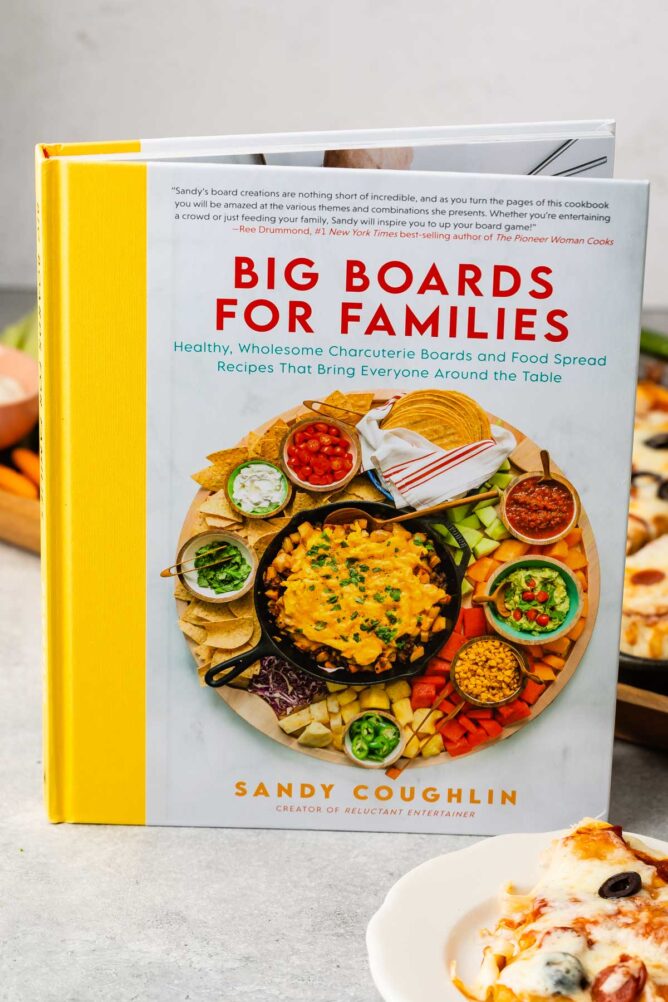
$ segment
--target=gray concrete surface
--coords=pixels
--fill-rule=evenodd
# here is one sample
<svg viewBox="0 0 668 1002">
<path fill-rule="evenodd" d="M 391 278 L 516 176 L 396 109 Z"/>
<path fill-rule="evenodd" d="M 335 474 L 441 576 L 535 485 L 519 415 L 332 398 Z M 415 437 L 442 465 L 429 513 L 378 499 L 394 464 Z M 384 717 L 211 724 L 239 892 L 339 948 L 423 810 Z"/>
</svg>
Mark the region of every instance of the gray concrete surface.
<svg viewBox="0 0 668 1002">
<path fill-rule="evenodd" d="M 308 832 L 49 826 L 41 803 L 41 685 L 39 611 L 39 565 L 37 557 L 0 544 L 0 1001 L 9 1002 L 271 1002 L 378 1002 L 367 967 L 364 937 L 366 922 L 400 874 L 430 857 L 475 840 L 461 837 Z M 668 839 L 667 759 L 656 752 L 616 743 L 611 816 L 630 829 Z M 0 323 L 30 304 L 30 294 L 0 300 Z"/>
</svg>

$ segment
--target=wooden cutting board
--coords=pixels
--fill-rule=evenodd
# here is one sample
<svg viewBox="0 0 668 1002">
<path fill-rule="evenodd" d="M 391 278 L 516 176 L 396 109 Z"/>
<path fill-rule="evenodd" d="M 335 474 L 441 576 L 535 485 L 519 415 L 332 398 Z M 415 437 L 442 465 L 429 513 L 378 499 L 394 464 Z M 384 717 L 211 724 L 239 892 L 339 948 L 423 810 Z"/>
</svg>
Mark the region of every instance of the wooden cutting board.
<svg viewBox="0 0 668 1002">
<path fill-rule="evenodd" d="M 40 552 L 40 518 L 39 501 L 21 497 L 0 490 L 0 539 L 25 549 L 38 553 Z"/>
<path fill-rule="evenodd" d="M 630 742 L 668 751 L 668 696 L 620 683 L 617 687 L 617 706 L 615 732 L 616 737 Z"/>
</svg>

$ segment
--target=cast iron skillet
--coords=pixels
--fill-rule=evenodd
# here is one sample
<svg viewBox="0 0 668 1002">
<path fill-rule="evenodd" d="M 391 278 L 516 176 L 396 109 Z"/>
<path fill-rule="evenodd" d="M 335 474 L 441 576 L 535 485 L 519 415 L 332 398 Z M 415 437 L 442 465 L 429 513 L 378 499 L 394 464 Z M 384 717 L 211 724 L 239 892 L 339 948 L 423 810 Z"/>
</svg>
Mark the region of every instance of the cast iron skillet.
<svg viewBox="0 0 668 1002">
<path fill-rule="evenodd" d="M 640 657 L 621 652 L 619 656 L 619 681 L 625 684 L 639 688 L 653 691 L 668 696 L 668 661 Z"/>
<path fill-rule="evenodd" d="M 271 542 L 260 559 L 253 590 L 255 608 L 262 632 L 258 644 L 250 651 L 212 666 L 205 675 L 205 683 L 212 687 L 219 687 L 228 683 L 259 658 L 268 655 L 278 656 L 294 667 L 326 682 L 361 685 L 407 677 L 420 673 L 426 664 L 441 648 L 453 631 L 461 607 L 461 584 L 470 556 L 470 549 L 457 527 L 448 523 L 448 528 L 461 548 L 462 554 L 458 564 L 440 536 L 433 528 L 433 522 L 444 524 L 442 518 L 426 519 L 417 518 L 409 523 L 411 531 L 422 531 L 430 538 L 441 561 L 438 569 L 445 575 L 446 589 L 452 600 L 444 609 L 447 624 L 445 629 L 432 636 L 425 646 L 425 654 L 414 662 L 401 662 L 382 674 L 366 671 L 353 672 L 346 668 L 328 672 L 308 654 L 300 650 L 276 628 L 268 607 L 264 584 L 264 574 L 279 551 L 285 538 L 295 531 L 302 522 L 321 523 L 330 512 L 342 507 L 350 507 L 350 501 L 331 504 L 296 514 Z M 355 506 L 375 516 L 389 518 L 402 512 L 392 506 L 380 503 L 355 501 Z"/>
</svg>

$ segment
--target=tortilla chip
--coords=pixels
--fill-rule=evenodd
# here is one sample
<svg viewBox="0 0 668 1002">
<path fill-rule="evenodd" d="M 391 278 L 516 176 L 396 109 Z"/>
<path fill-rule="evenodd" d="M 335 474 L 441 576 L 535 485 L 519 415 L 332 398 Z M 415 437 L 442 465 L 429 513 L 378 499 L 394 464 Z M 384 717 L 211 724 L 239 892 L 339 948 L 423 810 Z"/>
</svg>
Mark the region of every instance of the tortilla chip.
<svg viewBox="0 0 668 1002">
<path fill-rule="evenodd" d="M 205 518 L 206 525 L 210 528 L 215 529 L 225 529 L 233 531 L 236 531 L 241 524 L 241 522 L 237 522 L 230 519 L 211 515 L 207 515 Z"/>
<path fill-rule="evenodd" d="M 192 652 L 198 662 L 199 663 L 206 662 L 210 660 L 211 656 L 211 652 L 210 648 L 201 644 L 192 649 Z"/>
<path fill-rule="evenodd" d="M 251 640 L 254 629 L 254 619 L 250 618 L 237 618 L 233 621 L 212 624 L 205 632 L 206 639 L 202 642 L 208 647 L 220 648 L 227 651 L 234 650 Z"/>
<path fill-rule="evenodd" d="M 206 457 L 214 465 L 230 469 L 249 459 L 248 451 L 245 447 L 235 446 L 215 452 Z"/>
<path fill-rule="evenodd" d="M 206 516 L 214 516 L 227 519 L 233 521 L 241 521 L 241 516 L 232 507 L 224 490 L 219 490 L 207 498 L 200 506 L 199 511 Z"/>
<path fill-rule="evenodd" d="M 247 537 L 250 544 L 254 545 L 257 540 L 262 536 L 268 533 L 274 534 L 279 530 L 273 524 L 265 519 L 256 518 L 249 521 L 247 528 Z"/>
<path fill-rule="evenodd" d="M 353 479 L 348 486 L 348 490 L 358 498 L 367 501 L 382 501 L 386 500 L 381 492 L 375 486 L 366 475 L 362 475 Z"/>
<path fill-rule="evenodd" d="M 253 677 L 259 673 L 261 666 L 261 664 L 259 660 L 252 664 L 232 680 L 229 684 L 231 687 L 238 688 L 247 689 Z"/>
<path fill-rule="evenodd" d="M 253 542 L 253 546 L 255 553 L 259 557 L 263 554 L 267 547 L 276 536 L 278 533 L 266 533 Z"/>
<path fill-rule="evenodd" d="M 174 597 L 176 600 L 189 601 L 192 599 L 192 595 L 185 587 L 177 577 L 174 590 Z"/>
<path fill-rule="evenodd" d="M 196 610 L 197 601 L 191 601 L 184 614 L 180 617 L 183 622 L 196 625 L 202 625 L 199 622 L 200 617 Z"/>
<path fill-rule="evenodd" d="M 206 674 L 213 662 L 211 661 L 206 661 L 197 667 L 198 676 L 200 685 L 204 687 L 206 686 L 205 677 Z"/>
<path fill-rule="evenodd" d="M 248 459 L 248 451 L 244 448 L 237 447 L 212 454 L 208 457 L 214 464 L 192 475 L 192 479 L 208 490 L 216 492 L 223 490 L 226 484 L 232 469 Z"/>
<path fill-rule="evenodd" d="M 197 626 L 182 619 L 179 622 L 179 626 L 183 633 L 199 645 L 205 642 L 207 636 L 207 632 L 203 627 Z"/>
<path fill-rule="evenodd" d="M 234 612 L 229 608 L 231 603 L 220 604 L 208 603 L 204 601 L 195 600 L 188 609 L 188 612 L 197 617 L 206 623 L 225 622 L 236 619 Z M 182 618 L 190 622 L 194 621 L 184 616 Z"/>
<path fill-rule="evenodd" d="M 191 535 L 196 535 L 200 533 L 208 531 L 210 527 L 208 525 L 204 516 L 197 512 L 192 521 L 189 527 Z"/>
<path fill-rule="evenodd" d="M 285 421 L 278 419 L 265 431 L 261 435 L 252 447 L 252 456 L 271 460 L 278 460 L 280 457 L 280 451 L 283 440 L 290 430 Z"/>
<path fill-rule="evenodd" d="M 230 610 L 236 618 L 246 618 L 253 615 L 254 611 L 254 603 L 252 591 L 249 591 L 243 596 L 227 604 L 225 608 Z"/>
<path fill-rule="evenodd" d="M 296 489 L 294 495 L 293 499 L 288 509 L 290 516 L 306 510 L 310 510 L 318 506 L 323 503 L 321 495 L 316 495 L 300 489 Z"/>
<path fill-rule="evenodd" d="M 355 425 L 371 408 L 373 401 L 373 393 L 363 393 L 345 394 L 337 390 L 331 393 L 321 402 L 318 413 L 335 419 L 347 424 Z"/>
</svg>

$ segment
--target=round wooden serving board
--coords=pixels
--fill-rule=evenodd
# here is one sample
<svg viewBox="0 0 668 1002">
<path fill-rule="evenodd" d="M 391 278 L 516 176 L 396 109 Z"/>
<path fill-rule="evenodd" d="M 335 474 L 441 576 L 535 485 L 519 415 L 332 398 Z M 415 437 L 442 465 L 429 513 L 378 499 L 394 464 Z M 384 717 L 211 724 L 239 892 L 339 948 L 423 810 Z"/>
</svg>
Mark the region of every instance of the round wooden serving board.
<svg viewBox="0 0 668 1002">
<path fill-rule="evenodd" d="M 587 562 L 589 607 L 584 630 L 571 648 L 566 663 L 555 680 L 546 686 L 546 690 L 532 707 L 531 715 L 519 723 L 505 727 L 500 736 L 474 748 L 468 755 L 489 748 L 498 741 L 505 740 L 518 730 L 527 726 L 554 701 L 573 675 L 588 645 L 597 616 L 600 586 L 599 561 L 593 532 L 586 512 L 582 509 L 579 521 Z M 214 690 L 228 706 L 254 728 L 273 740 L 296 751 L 324 761 L 355 768 L 343 752 L 330 747 L 314 748 L 299 745 L 296 739 L 283 732 L 272 709 L 261 697 L 242 688 L 224 686 Z M 513 466 L 522 472 L 541 469 L 540 452 L 541 447 L 508 422 L 489 414 L 490 423 L 505 427 L 515 435 L 517 446 L 509 458 Z M 211 492 L 200 488 L 195 496 L 185 518 L 179 538 L 177 550 L 191 536 L 200 506 Z M 259 436 L 281 417 L 289 426 L 313 412 L 301 405 L 277 415 L 253 431 Z M 443 764 L 454 761 L 446 751 L 438 755 L 426 758 L 420 756 L 411 760 L 407 768 L 418 768 Z M 374 392 L 374 405 L 379 405 L 396 395 L 396 390 L 379 390 Z M 185 612 L 188 603 L 177 598 L 176 602 L 179 618 Z M 184 637 L 192 652 L 197 645 L 190 638 Z M 562 472 L 553 460 L 551 464 L 555 472 Z"/>
</svg>

